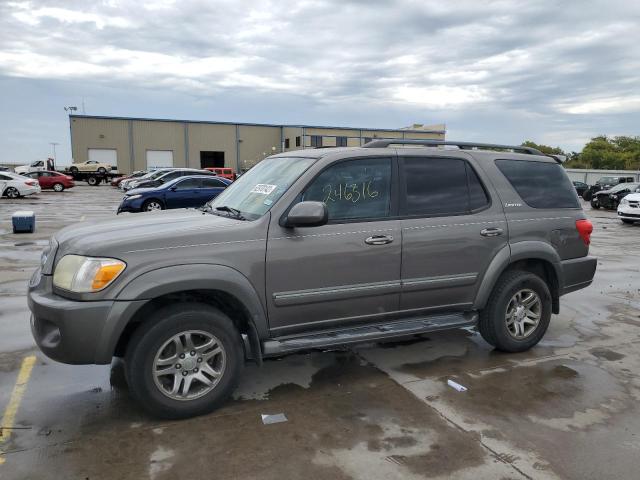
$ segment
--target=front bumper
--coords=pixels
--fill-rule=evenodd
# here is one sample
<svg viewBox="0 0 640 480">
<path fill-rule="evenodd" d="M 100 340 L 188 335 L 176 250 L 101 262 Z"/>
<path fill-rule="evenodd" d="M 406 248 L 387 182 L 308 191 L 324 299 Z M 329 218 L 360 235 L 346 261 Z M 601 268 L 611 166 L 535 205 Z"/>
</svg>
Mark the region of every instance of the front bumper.
<svg viewBox="0 0 640 480">
<path fill-rule="evenodd" d="M 41 188 L 38 184 L 38 186 L 28 187 L 25 188 L 20 191 L 21 196 L 28 196 L 33 194 L 37 194 L 41 193 Z"/>
<path fill-rule="evenodd" d="M 142 211 L 142 205 L 144 200 L 140 201 L 140 198 L 132 201 L 122 201 L 117 210 L 117 214 L 124 212 L 136 213 Z"/>
<path fill-rule="evenodd" d="M 31 320 L 31 328 L 32 334 L 40 350 L 50 358 L 59 362 L 70 364 L 109 364 L 112 359 L 116 344 L 124 328 L 135 312 L 145 302 L 139 301 L 121 301 L 107 300 L 91 302 L 69 300 L 53 293 L 52 286 L 52 275 L 41 275 L 39 268 L 34 274 L 29 284 L 28 305 L 32 313 Z"/>
<path fill-rule="evenodd" d="M 640 208 L 636 207 L 632 207 L 628 205 L 620 205 L 617 210 L 617 215 L 618 213 L 619 218 L 637 221 L 640 221 Z"/>
<path fill-rule="evenodd" d="M 560 294 L 562 295 L 587 287 L 592 283 L 597 266 L 597 258 L 590 256 L 583 257 L 567 260 L 561 262 L 563 277 L 563 287 Z"/>
</svg>

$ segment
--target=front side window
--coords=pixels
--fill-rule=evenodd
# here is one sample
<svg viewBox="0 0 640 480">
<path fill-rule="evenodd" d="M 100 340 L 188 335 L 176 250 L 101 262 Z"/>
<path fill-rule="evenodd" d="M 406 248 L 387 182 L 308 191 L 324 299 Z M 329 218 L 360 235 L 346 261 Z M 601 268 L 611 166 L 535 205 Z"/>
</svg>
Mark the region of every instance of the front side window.
<svg viewBox="0 0 640 480">
<path fill-rule="evenodd" d="M 437 216 L 465 214 L 486 207 L 489 202 L 486 192 L 473 168 L 465 160 L 452 158 L 429 158 L 413 157 L 404 159 L 404 166 L 405 190 L 403 214 L 411 216 Z"/>
<path fill-rule="evenodd" d="M 200 179 L 196 178 L 188 178 L 183 180 L 176 183 L 176 189 L 179 190 L 195 189 L 200 188 L 201 184 L 201 183 Z"/>
<path fill-rule="evenodd" d="M 387 158 L 368 158 L 343 161 L 330 166 L 321 173 L 307 188 L 302 196 L 302 201 L 321 201 L 327 205 L 329 214 L 329 221 L 336 221 L 383 218 L 389 216 L 391 196 L 391 160 Z"/>
<path fill-rule="evenodd" d="M 263 160 L 245 173 L 208 204 L 214 210 L 218 207 L 226 206 L 240 211 L 245 218 L 252 220 L 260 217 L 266 213 L 271 207 L 315 160 L 310 158 L 288 157 L 276 157 Z"/>
<path fill-rule="evenodd" d="M 495 161 L 497 166 L 511 184 L 523 201 L 533 208 L 579 208 L 580 204 L 574 188 L 561 165 L 557 163 L 523 160 L 516 160 L 500 159 Z"/>
</svg>

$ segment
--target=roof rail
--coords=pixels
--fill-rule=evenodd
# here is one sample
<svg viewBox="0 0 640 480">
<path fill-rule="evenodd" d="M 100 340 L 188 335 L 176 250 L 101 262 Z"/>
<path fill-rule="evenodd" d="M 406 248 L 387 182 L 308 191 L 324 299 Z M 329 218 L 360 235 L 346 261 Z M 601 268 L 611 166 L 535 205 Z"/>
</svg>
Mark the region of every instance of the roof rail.
<svg viewBox="0 0 640 480">
<path fill-rule="evenodd" d="M 534 148 L 523 146 L 515 146 L 495 144 L 488 144 L 482 143 L 433 140 L 407 139 L 382 139 L 378 140 L 373 140 L 362 146 L 365 148 L 385 148 L 392 144 L 409 145 L 436 146 L 447 145 L 456 146 L 460 149 L 466 150 L 473 149 L 493 149 L 510 150 L 514 152 L 519 152 L 528 154 L 545 156 L 545 154 Z"/>
</svg>

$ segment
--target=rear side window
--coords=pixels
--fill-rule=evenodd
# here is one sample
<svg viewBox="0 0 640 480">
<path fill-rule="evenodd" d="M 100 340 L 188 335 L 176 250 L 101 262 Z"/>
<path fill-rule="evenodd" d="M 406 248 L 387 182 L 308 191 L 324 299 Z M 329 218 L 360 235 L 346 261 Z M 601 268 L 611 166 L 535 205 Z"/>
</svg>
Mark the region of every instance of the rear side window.
<svg viewBox="0 0 640 480">
<path fill-rule="evenodd" d="M 227 185 L 223 182 L 218 179 L 214 178 L 204 178 L 206 179 L 202 179 L 202 187 L 205 188 L 225 188 Z"/>
<path fill-rule="evenodd" d="M 555 163 L 521 160 L 512 160 L 500 159 L 496 161 L 496 165 L 505 176 L 525 203 L 534 208 L 579 208 L 578 198 L 574 188 L 561 165 Z"/>
<path fill-rule="evenodd" d="M 461 159 L 443 158 L 404 158 L 405 197 L 404 214 L 414 216 L 438 216 L 464 214 L 483 208 L 489 204 L 489 200 L 485 190 L 473 168 L 465 161 Z"/>
</svg>

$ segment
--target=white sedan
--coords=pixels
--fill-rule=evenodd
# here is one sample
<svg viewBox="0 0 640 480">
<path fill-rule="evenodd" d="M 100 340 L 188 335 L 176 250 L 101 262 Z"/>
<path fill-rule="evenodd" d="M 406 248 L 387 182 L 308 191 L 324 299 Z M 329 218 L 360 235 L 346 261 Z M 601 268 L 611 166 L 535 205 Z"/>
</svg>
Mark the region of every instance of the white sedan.
<svg viewBox="0 0 640 480">
<path fill-rule="evenodd" d="M 620 202 L 617 209 L 617 213 L 620 219 L 625 223 L 629 223 L 640 222 L 640 193 L 630 193 L 623 198 Z"/>
<path fill-rule="evenodd" d="M 0 172 L 0 188 L 1 196 L 12 198 L 17 198 L 22 196 L 26 196 L 34 194 L 38 194 L 42 191 L 37 180 L 9 172 Z"/>
</svg>

